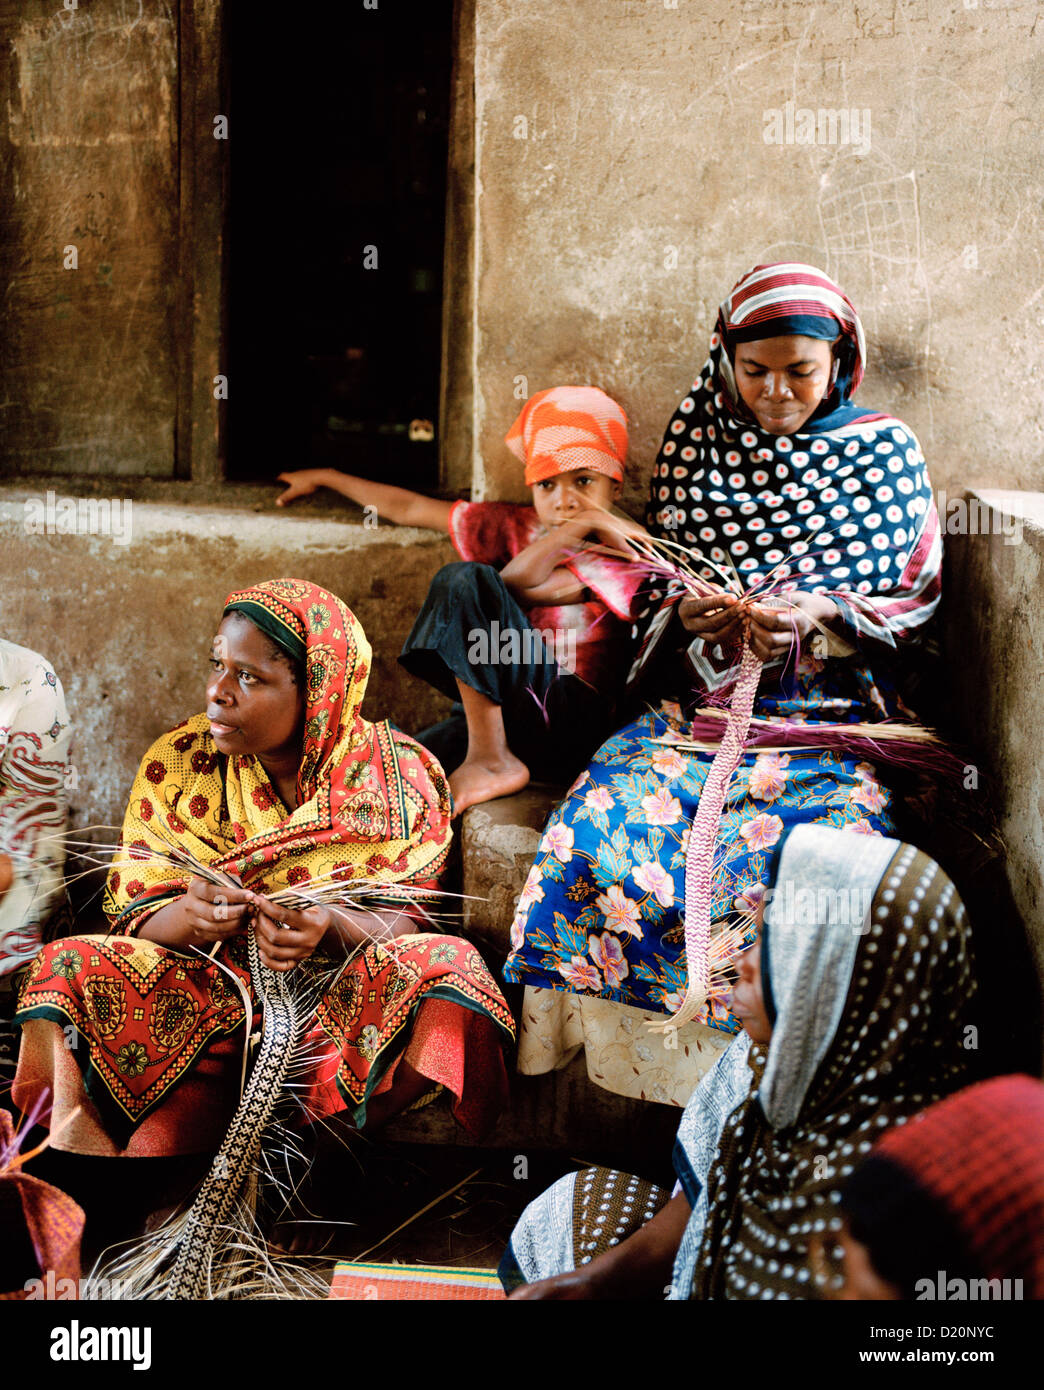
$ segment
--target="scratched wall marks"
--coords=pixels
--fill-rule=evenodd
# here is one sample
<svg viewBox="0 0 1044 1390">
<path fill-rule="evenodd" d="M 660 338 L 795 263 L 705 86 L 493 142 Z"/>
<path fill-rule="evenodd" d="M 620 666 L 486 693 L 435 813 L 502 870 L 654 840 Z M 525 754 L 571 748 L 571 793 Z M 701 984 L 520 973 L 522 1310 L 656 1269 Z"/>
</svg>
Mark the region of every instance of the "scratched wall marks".
<svg viewBox="0 0 1044 1390">
<path fill-rule="evenodd" d="M 1044 95 L 1044 29 L 1035 0 L 980 0 L 973 5 L 907 0 L 691 0 L 634 2 L 476 0 L 477 234 L 473 300 L 477 433 L 475 480 L 488 496 L 521 496 L 517 471 L 501 443 L 523 386 L 531 392 L 564 380 L 595 382 L 618 397 L 631 419 L 633 472 L 626 501 L 638 505 L 664 424 L 703 361 L 717 304 L 737 277 L 758 260 L 801 259 L 821 265 L 842 282 L 863 314 L 870 341 L 870 368 L 860 398 L 868 407 L 899 411 L 923 440 L 936 486 L 955 492 L 970 484 L 1044 489 L 1044 421 L 1037 410 L 1044 310 L 1040 105 Z M 788 138 L 788 112 L 809 109 L 816 119 L 816 142 Z M 987 361 L 1003 361 L 985 397 L 966 388 Z M 850 113 L 859 112 L 858 139 L 842 137 Z"/>
<path fill-rule="evenodd" d="M 24 0 L 0 9 L 0 161 L 7 190 L 0 213 L 0 281 L 3 285 L 0 427 L 4 471 L 43 474 L 134 474 L 173 476 L 175 381 L 173 315 L 177 259 L 177 24 L 169 6 L 136 0 L 103 0 L 68 11 L 49 0 Z"/>
</svg>

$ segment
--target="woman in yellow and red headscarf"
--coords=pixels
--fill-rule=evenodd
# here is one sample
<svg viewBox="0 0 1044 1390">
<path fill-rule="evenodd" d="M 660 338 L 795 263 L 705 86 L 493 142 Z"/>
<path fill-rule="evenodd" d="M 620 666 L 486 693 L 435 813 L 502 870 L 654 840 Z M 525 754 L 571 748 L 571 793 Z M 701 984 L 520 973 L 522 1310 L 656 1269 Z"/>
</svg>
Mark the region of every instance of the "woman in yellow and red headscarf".
<svg viewBox="0 0 1044 1390">
<path fill-rule="evenodd" d="M 450 796 L 442 769 L 417 742 L 360 714 L 372 654 L 360 624 L 342 601 L 313 583 L 282 578 L 230 595 L 213 645 L 206 709 L 158 739 L 143 759 L 126 811 L 121 853 L 108 878 L 104 904 L 113 934 L 67 938 L 44 948 L 31 967 L 16 1016 L 24 1031 L 14 1098 L 26 1107 L 48 1086 L 55 1095 L 51 1121 L 55 1147 L 82 1154 L 140 1156 L 208 1153 L 219 1144 L 239 1095 L 245 996 L 253 1001 L 253 1030 L 260 1025 L 246 947 L 252 927 L 262 962 L 275 972 L 289 972 L 314 955 L 367 941 L 321 1000 L 308 1034 L 312 1064 L 302 1099 L 312 1120 L 346 1110 L 357 1126 L 379 1124 L 439 1084 L 454 1094 L 456 1118 L 477 1133 L 490 1124 L 507 1093 L 501 1043 L 514 1035 L 510 1012 L 478 953 L 463 939 L 417 931 L 415 920 L 396 908 L 365 912 L 316 903 L 302 911 L 272 902 L 272 893 L 337 880 L 421 887 L 435 884 L 450 844 Z M 170 864 L 171 851 L 184 851 L 243 886 L 223 886 Z"/>
</svg>

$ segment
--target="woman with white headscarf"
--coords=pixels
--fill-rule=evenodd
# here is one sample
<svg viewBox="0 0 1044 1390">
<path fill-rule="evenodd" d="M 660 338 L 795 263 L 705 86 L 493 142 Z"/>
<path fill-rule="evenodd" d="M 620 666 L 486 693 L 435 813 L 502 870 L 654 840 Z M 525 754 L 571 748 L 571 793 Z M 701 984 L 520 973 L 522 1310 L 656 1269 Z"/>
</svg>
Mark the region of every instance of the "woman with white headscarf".
<svg viewBox="0 0 1044 1390">
<path fill-rule="evenodd" d="M 972 1080 L 971 1005 L 975 993 L 968 921 L 954 886 L 936 863 L 912 846 L 816 826 L 801 826 L 786 838 L 766 895 L 760 945 L 742 955 L 732 1004 L 745 1030 L 700 1083 L 683 1115 L 674 1154 L 680 1184 L 674 1196 L 628 1175 L 597 1169 L 564 1178 L 524 1211 L 500 1268 L 505 1287 L 527 1298 L 802 1299 L 816 1296 L 810 1249 L 840 1232 L 840 1188 L 883 1131 Z"/>
</svg>

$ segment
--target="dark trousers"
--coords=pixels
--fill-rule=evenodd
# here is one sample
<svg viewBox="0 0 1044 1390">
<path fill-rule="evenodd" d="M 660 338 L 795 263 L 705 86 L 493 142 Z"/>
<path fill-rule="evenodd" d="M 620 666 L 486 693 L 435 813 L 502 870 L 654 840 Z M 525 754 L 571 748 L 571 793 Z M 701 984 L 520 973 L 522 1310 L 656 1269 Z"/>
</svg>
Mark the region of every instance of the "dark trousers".
<svg viewBox="0 0 1044 1390">
<path fill-rule="evenodd" d="M 454 562 L 437 573 L 398 660 L 408 670 L 455 700 L 458 696 L 457 679 L 501 706 L 508 745 L 538 779 L 559 782 L 572 780 L 611 731 L 613 710 L 605 698 L 577 677 L 561 669 L 494 567 L 472 562 Z M 457 703 L 449 718 L 420 732 L 417 737 L 450 772 L 463 760 L 468 745 L 463 707 Z"/>
</svg>

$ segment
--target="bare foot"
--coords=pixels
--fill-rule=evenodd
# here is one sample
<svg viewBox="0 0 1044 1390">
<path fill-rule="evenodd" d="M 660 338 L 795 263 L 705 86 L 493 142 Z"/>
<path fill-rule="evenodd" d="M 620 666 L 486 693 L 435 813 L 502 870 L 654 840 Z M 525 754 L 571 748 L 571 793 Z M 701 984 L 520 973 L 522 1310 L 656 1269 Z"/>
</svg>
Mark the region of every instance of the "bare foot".
<svg viewBox="0 0 1044 1390">
<path fill-rule="evenodd" d="M 160 1207 L 149 1214 L 144 1223 L 144 1234 L 149 1235 L 153 1234 L 166 1224 L 181 1208 L 183 1204 L 179 1203 L 174 1203 Z"/>
<path fill-rule="evenodd" d="M 337 1242 L 338 1235 L 356 1226 L 357 1221 L 342 1219 L 353 1215 L 350 1201 L 346 1201 L 346 1177 L 358 1177 L 361 1172 L 358 1158 L 353 1158 L 350 1147 L 359 1140 L 359 1132 L 343 1112 L 311 1126 L 301 1140 L 301 1150 L 308 1158 L 302 1172 L 300 1158 L 293 1159 L 282 1176 L 283 1184 L 280 1190 L 272 1189 L 266 1195 L 271 1205 L 262 1224 L 270 1230 L 269 1243 L 270 1249 L 295 1256 L 318 1255 Z"/>
<path fill-rule="evenodd" d="M 523 789 L 530 782 L 530 772 L 527 766 L 509 752 L 496 761 L 481 761 L 468 758 L 448 777 L 454 803 L 454 816 L 459 815 L 470 806 L 512 794 Z"/>
<path fill-rule="evenodd" d="M 274 1252 L 298 1256 L 320 1255 L 329 1247 L 339 1229 L 343 1229 L 344 1224 L 318 1219 L 301 1219 L 295 1221 L 278 1223 L 269 1241 L 269 1248 Z"/>
</svg>

